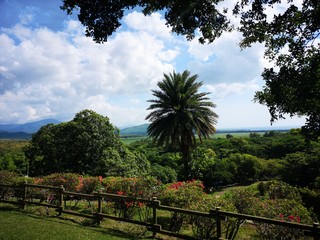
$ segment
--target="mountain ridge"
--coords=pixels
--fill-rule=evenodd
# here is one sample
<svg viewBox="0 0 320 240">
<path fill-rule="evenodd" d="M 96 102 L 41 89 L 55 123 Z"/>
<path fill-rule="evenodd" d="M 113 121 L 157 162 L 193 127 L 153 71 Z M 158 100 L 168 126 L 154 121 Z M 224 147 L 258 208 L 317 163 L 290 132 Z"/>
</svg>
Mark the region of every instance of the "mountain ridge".
<svg viewBox="0 0 320 240">
<path fill-rule="evenodd" d="M 0 124 L 0 139 L 30 139 L 33 133 L 37 132 L 41 127 L 50 123 L 57 124 L 62 123 L 55 119 L 48 118 L 50 119 L 45 119 L 38 121 L 31 122 L 22 124 Z M 261 128 L 255 127 L 250 128 L 229 128 L 217 129 L 217 133 L 243 132 L 253 132 L 274 131 L 279 131 L 288 130 L 294 127 L 259 127 Z M 124 136 L 137 135 L 143 136 L 147 135 L 147 130 L 149 123 L 137 125 L 131 127 L 119 128 L 120 136 Z"/>
<path fill-rule="evenodd" d="M 19 132 L 23 132 L 29 134 L 31 134 L 37 132 L 41 127 L 50 123 L 57 124 L 61 123 L 61 122 L 55 119 L 54 119 L 48 118 L 50 119 L 45 119 L 37 121 L 30 122 L 22 124 L 0 124 L 0 132 L 15 133 Z"/>
</svg>

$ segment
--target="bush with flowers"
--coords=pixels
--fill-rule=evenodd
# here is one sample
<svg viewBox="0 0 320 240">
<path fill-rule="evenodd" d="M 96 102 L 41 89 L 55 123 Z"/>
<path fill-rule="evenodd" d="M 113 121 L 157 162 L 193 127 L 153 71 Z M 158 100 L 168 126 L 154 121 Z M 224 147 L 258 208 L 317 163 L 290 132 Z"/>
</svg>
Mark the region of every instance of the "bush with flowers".
<svg viewBox="0 0 320 240">
<path fill-rule="evenodd" d="M 300 203 L 294 200 L 284 199 L 277 199 L 275 200 L 266 200 L 260 203 L 257 210 L 257 215 L 263 217 L 276 219 L 282 221 L 308 224 L 312 224 L 312 219 L 308 210 Z M 257 230 L 258 233 L 262 239 L 299 239 L 303 237 L 304 235 L 303 231 L 292 228 L 263 223 L 256 222 Z"/>
<path fill-rule="evenodd" d="M 150 199 L 158 194 L 161 183 L 154 178 L 150 177 L 141 178 L 133 178 L 113 177 L 110 177 L 103 179 L 102 184 L 105 190 L 105 192 L 114 194 L 127 196 L 145 199 Z M 119 200 L 114 202 L 113 207 L 116 215 L 120 217 L 131 219 L 135 216 L 139 216 L 140 220 L 147 220 L 149 217 L 149 209 L 142 203 L 137 201 L 135 202 L 131 201 Z"/>
<path fill-rule="evenodd" d="M 217 236 L 217 232 L 216 219 L 212 218 L 196 216 L 192 216 L 191 220 L 193 233 L 197 238 L 204 239 L 212 239 Z M 191 205 L 191 209 L 198 211 L 205 212 L 216 209 L 216 207 L 221 207 L 221 210 L 225 211 L 234 212 L 238 212 L 234 206 L 231 202 L 226 200 L 222 198 L 217 198 L 211 195 L 204 195 L 200 201 L 195 202 Z M 238 219 L 232 218 L 228 218 L 228 220 L 222 222 L 222 232 L 223 236 L 227 239 L 234 239 L 237 234 L 241 224 L 243 221 Z"/>
<path fill-rule="evenodd" d="M 58 187 L 63 186 L 66 191 L 76 192 L 79 184 L 80 183 L 78 174 L 70 173 L 54 173 L 41 178 L 34 178 L 34 183 L 40 185 L 53 186 Z M 39 198 L 41 202 L 42 201 L 47 201 L 51 202 L 55 200 L 56 198 L 57 192 L 53 190 L 45 189 L 32 189 L 33 194 L 31 198 Z M 70 200 L 70 196 L 65 196 L 65 200 L 66 200 Z M 66 201 L 65 202 L 65 208 L 66 206 Z"/>
<path fill-rule="evenodd" d="M 42 183 L 44 185 L 52 186 L 56 186 L 58 187 L 62 185 L 66 191 L 76 192 L 77 190 L 77 188 L 80 183 L 79 175 L 78 174 L 70 173 L 53 173 L 55 174 L 51 174 L 44 177 Z"/>
<path fill-rule="evenodd" d="M 204 190 L 204 186 L 201 181 L 195 180 L 190 181 L 182 182 L 177 182 L 164 185 L 163 189 L 159 195 L 159 199 L 163 205 L 167 205 L 169 206 L 187 209 L 191 209 L 195 202 L 200 202 L 205 195 Z M 183 224 L 190 221 L 190 215 L 174 212 L 172 212 L 171 214 L 170 223 L 168 227 L 167 225 L 168 230 L 175 232 L 179 232 Z"/>
<path fill-rule="evenodd" d="M 88 194 L 92 194 L 94 192 L 98 192 L 102 187 L 102 183 L 103 179 L 102 176 L 94 177 L 87 176 L 85 177 L 79 176 L 79 183 L 76 188 L 76 191 L 80 193 Z"/>
<path fill-rule="evenodd" d="M 239 212 L 241 213 L 284 221 L 309 224 L 312 224 L 311 214 L 306 207 L 303 206 L 299 193 L 295 187 L 288 186 L 286 189 L 287 184 L 275 181 L 265 183 L 264 185 L 258 185 L 257 189 L 251 188 L 247 188 L 235 189 L 231 191 L 225 197 L 228 201 L 232 202 Z M 303 236 L 303 232 L 292 228 L 256 222 L 255 224 L 258 233 L 262 239 L 298 239 Z"/>
<path fill-rule="evenodd" d="M 160 200 L 162 204 L 170 206 L 182 208 L 189 209 L 193 203 L 198 201 L 201 200 L 204 194 L 204 186 L 202 182 L 198 180 L 193 180 L 191 181 L 182 181 L 171 183 L 164 185 L 163 189 L 159 195 L 159 200 Z"/>
</svg>

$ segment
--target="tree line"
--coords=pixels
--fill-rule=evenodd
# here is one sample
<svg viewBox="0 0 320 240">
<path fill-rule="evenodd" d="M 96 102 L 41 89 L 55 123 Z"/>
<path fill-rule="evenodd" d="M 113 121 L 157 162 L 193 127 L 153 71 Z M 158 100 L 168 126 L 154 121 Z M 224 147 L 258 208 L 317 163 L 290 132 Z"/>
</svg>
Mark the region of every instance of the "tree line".
<svg viewBox="0 0 320 240">
<path fill-rule="evenodd" d="M 184 179 L 184 162 L 179 151 L 169 146 L 160 146 L 150 139 L 145 139 L 126 145 L 121 142 L 117 129 L 110 123 L 108 119 L 90 110 L 84 110 L 77 114 L 72 121 L 55 125 L 50 124 L 43 127 L 35 134 L 30 142 L 1 142 L 0 163 L 0 170 L 11 170 L 26 174 L 28 170 L 30 176 L 44 176 L 52 173 L 71 172 L 84 175 L 101 176 L 121 176 L 125 177 L 152 176 L 165 183 L 173 182 Z M 189 173 L 190 179 L 198 179 L 204 182 L 206 188 L 215 188 L 234 183 L 246 183 L 259 180 L 280 179 L 292 185 L 320 189 L 320 143 L 315 141 L 307 142 L 301 133 L 301 129 L 292 129 L 288 132 L 284 133 L 273 131 L 262 134 L 252 133 L 247 137 L 234 137 L 230 135 L 224 138 L 210 139 L 203 140 L 201 144 L 199 139 L 196 147 L 190 152 Z"/>
</svg>

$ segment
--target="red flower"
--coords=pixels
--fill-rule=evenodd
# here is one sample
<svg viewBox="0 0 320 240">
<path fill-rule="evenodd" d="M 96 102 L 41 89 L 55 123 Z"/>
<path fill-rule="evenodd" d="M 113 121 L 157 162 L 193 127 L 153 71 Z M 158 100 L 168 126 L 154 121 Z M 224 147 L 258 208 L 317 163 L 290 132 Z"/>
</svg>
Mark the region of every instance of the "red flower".
<svg viewBox="0 0 320 240">
<path fill-rule="evenodd" d="M 125 202 L 127 208 L 128 208 L 134 204 L 133 202 Z"/>
<path fill-rule="evenodd" d="M 294 221 L 295 219 L 296 218 L 292 215 L 288 216 L 288 218 L 290 221 Z"/>
<path fill-rule="evenodd" d="M 124 195 L 124 192 L 120 191 L 117 191 L 117 194 L 120 195 Z"/>
</svg>

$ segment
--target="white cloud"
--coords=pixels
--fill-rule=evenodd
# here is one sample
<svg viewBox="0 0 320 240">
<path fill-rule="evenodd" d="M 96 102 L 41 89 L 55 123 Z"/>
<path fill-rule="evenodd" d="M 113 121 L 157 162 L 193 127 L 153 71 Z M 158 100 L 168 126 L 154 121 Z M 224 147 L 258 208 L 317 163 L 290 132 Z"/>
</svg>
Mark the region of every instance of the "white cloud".
<svg viewBox="0 0 320 240">
<path fill-rule="evenodd" d="M 143 110 L 128 107 L 129 99 L 127 104 L 123 106 L 116 103 L 109 104 L 111 98 L 121 95 L 135 96 L 131 98 L 140 99 L 139 94 L 144 94 L 154 88 L 156 84 L 162 77 L 164 72 L 173 71 L 173 61 L 180 51 L 175 47 L 167 46 L 162 39 L 165 33 L 159 30 L 159 37 L 147 31 L 123 31 L 118 33 L 105 44 L 96 44 L 91 39 L 84 37 L 83 28 L 80 24 L 74 21 L 69 21 L 63 31 L 55 32 L 45 28 L 34 28 L 18 25 L 10 29 L 2 29 L 0 50 L 1 54 L 0 59 L 0 101 L 6 104 L 1 106 L 2 113 L 0 118 L 0 122 L 24 122 L 51 116 L 69 120 L 76 112 L 86 108 L 92 108 L 113 118 L 119 124 L 124 121 L 127 125 L 130 121 L 144 121 Z M 152 15 L 150 26 L 146 30 L 151 29 L 152 24 L 163 23 L 159 15 Z M 135 24 L 133 20 L 129 26 L 139 28 L 139 21 Z M 135 13 L 131 20 L 142 16 Z M 131 113 L 129 118 L 127 112 Z M 115 116 L 116 114 L 124 118 Z"/>
<path fill-rule="evenodd" d="M 250 92 L 251 93 L 259 89 L 259 86 L 254 79 L 253 81 L 243 82 L 226 83 L 212 84 L 208 84 L 204 85 L 205 88 L 210 92 L 211 92 L 215 99 L 216 98 L 222 98 L 226 97 L 230 95 L 242 95 L 246 92 Z"/>
<path fill-rule="evenodd" d="M 255 80 L 258 84 L 262 84 L 261 78 L 260 76 L 262 72 L 264 63 L 263 54 L 264 49 L 262 45 L 255 45 L 250 48 L 241 51 L 237 43 L 241 36 L 237 33 L 226 33 L 209 46 L 203 46 L 200 44 L 195 42 L 191 42 L 189 48 L 189 52 L 194 57 L 193 61 L 189 62 L 188 67 L 192 72 L 199 75 L 199 80 L 206 82 L 208 84 L 231 83 L 235 82 L 244 83 Z M 192 47 L 194 50 L 198 48 L 198 51 L 191 51 Z M 210 59 L 207 58 L 211 55 Z"/>
<path fill-rule="evenodd" d="M 206 61 L 210 58 L 209 57 L 213 55 L 214 53 L 215 48 L 213 44 L 205 44 L 203 45 L 198 43 L 198 38 L 195 38 L 190 42 L 188 50 L 188 53 L 192 56 L 197 60 L 202 61 Z"/>
<path fill-rule="evenodd" d="M 128 25 L 128 27 L 134 30 L 147 32 L 148 33 L 152 35 L 154 35 L 160 38 L 163 38 L 167 40 L 173 40 L 173 37 L 171 33 L 171 29 L 166 26 L 165 23 L 166 23 L 164 18 L 158 13 L 152 13 L 152 14 L 148 16 L 144 16 L 144 15 L 135 11 L 123 17 L 124 22 Z"/>
</svg>

